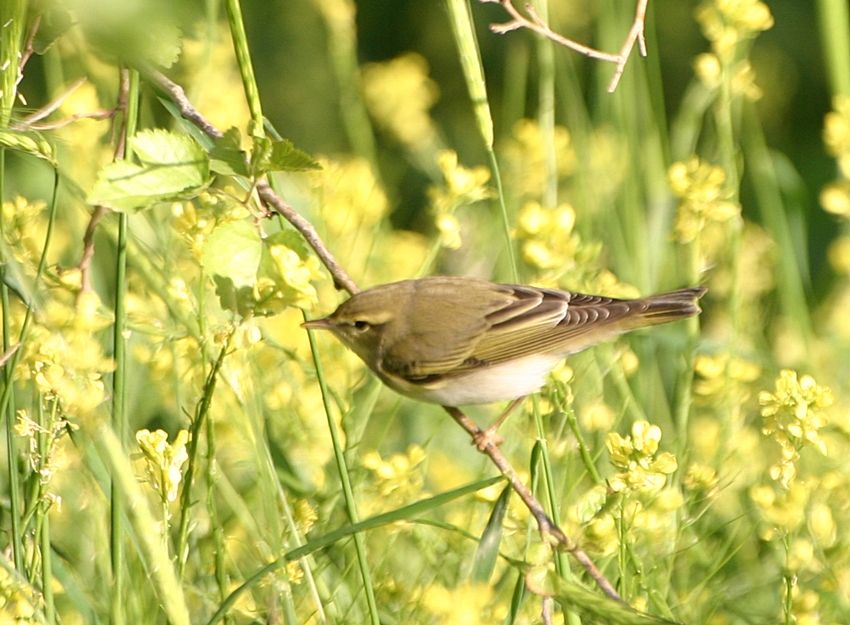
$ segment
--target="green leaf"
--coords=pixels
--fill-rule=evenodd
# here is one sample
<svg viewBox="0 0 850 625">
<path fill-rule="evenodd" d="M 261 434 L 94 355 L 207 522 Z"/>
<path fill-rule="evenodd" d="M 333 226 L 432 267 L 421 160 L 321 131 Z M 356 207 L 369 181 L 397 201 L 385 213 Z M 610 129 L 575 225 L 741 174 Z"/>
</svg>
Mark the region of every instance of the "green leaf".
<svg viewBox="0 0 850 625">
<path fill-rule="evenodd" d="M 22 152 L 48 161 L 51 165 L 55 165 L 55 156 L 51 144 L 39 134 L 34 132 L 27 132 L 4 129 L 0 131 L 0 147 Z"/>
<path fill-rule="evenodd" d="M 480 540 L 475 554 L 471 576 L 473 581 L 486 584 L 489 580 L 495 567 L 498 556 L 502 533 L 503 523 L 512 491 L 511 485 L 506 485 L 495 503 L 489 519 Z"/>
<path fill-rule="evenodd" d="M 92 47 L 108 58 L 116 57 L 130 66 L 151 65 L 159 67 L 170 67 L 179 58 L 181 41 L 180 16 L 180 3 L 167 0 L 66 0 L 68 5 Z"/>
<path fill-rule="evenodd" d="M 141 163 L 137 164 L 130 161 L 116 161 L 105 166 L 99 171 L 97 180 L 88 198 L 90 204 L 103 205 L 118 211 L 132 211 L 145 208 L 159 202 L 191 198 L 210 183 L 209 162 L 204 150 L 190 137 L 173 133 L 160 129 L 140 131 L 131 140 L 131 147 Z"/>
<path fill-rule="evenodd" d="M 552 572 L 542 569 L 529 573 L 526 578 L 526 586 L 535 594 L 554 597 L 557 601 L 570 610 L 578 613 L 581 618 L 593 622 L 605 623 L 609 625 L 678 625 L 677 622 L 638 611 L 625 604 L 588 589 L 574 580 L 562 578 Z"/>
<path fill-rule="evenodd" d="M 236 288 L 254 286 L 263 251 L 263 243 L 256 228 L 249 221 L 235 221 L 221 225 L 214 229 L 205 243 L 203 255 L 203 263 L 206 271 L 214 275 L 230 279 Z"/>
<path fill-rule="evenodd" d="M 222 138 L 215 140 L 212 148 L 209 153 L 211 170 L 217 174 L 231 176 L 237 175 L 249 177 L 250 173 L 246 152 L 241 149 L 241 140 L 239 131 L 235 126 L 227 130 Z"/>
<path fill-rule="evenodd" d="M 276 140 L 260 137 L 254 137 L 254 151 L 252 159 L 252 164 L 256 174 L 266 173 L 270 171 L 300 171 L 320 169 L 319 163 L 305 152 L 295 147 L 293 143 L 286 139 Z"/>
</svg>

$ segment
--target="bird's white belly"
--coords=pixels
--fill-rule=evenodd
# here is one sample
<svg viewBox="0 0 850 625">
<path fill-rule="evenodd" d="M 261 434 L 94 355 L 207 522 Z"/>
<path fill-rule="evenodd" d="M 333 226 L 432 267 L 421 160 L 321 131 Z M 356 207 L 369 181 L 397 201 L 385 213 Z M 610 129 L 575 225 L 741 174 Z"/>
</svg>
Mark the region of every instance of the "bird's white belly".
<svg viewBox="0 0 850 625">
<path fill-rule="evenodd" d="M 437 386 L 431 388 L 423 387 L 418 388 L 415 393 L 405 393 L 423 400 L 449 406 L 457 406 L 489 403 L 514 399 L 533 393 L 545 384 L 549 372 L 564 357 L 551 354 L 538 354 L 489 367 L 483 367 L 466 375 L 441 381 Z"/>
</svg>

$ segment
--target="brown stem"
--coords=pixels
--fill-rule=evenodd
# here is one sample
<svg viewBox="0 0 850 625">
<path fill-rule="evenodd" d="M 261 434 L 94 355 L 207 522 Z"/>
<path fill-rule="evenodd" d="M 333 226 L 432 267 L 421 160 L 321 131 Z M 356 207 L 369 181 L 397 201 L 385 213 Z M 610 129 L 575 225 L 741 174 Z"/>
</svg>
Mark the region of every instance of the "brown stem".
<svg viewBox="0 0 850 625">
<path fill-rule="evenodd" d="M 78 265 L 81 276 L 81 292 L 91 291 L 91 266 L 95 250 L 94 237 L 97 226 L 103 217 L 108 211 L 106 207 L 98 205 L 94 207 L 83 237 L 83 251 Z M 126 112 L 130 83 L 128 69 L 121 69 L 117 102 L 114 112 Z M 122 120 L 122 129 L 119 134 L 114 153 L 114 159 L 122 159 L 126 151 L 126 114 Z"/>
<path fill-rule="evenodd" d="M 265 204 L 282 216 L 295 227 L 313 249 L 332 276 L 337 289 L 345 289 L 352 296 L 360 290 L 352 279 L 329 251 L 310 222 L 294 210 L 290 205 L 274 192 L 266 180 L 257 181 L 256 188 L 258 195 Z"/>
<path fill-rule="evenodd" d="M 475 443 L 483 440 L 482 444 L 477 446 L 482 453 L 488 456 L 493 463 L 507 480 L 529 510 L 537 522 L 540 533 L 544 538 L 551 537 L 559 548 L 569 553 L 576 559 L 604 593 L 613 599 L 621 601 L 621 597 L 604 575 L 587 554 L 555 524 L 545 511 L 542 505 L 524 483 L 497 445 L 481 437 L 486 433 L 458 407 L 442 406 L 449 414 L 472 438 Z"/>
<path fill-rule="evenodd" d="M 633 23 L 618 54 L 609 53 L 585 45 L 552 31 L 530 3 L 524 5 L 528 17 L 522 14 L 514 5 L 512 0 L 479 0 L 485 3 L 499 3 L 512 19 L 505 23 L 490 25 L 490 29 L 495 33 L 502 34 L 522 28 L 530 30 L 559 44 L 591 58 L 615 64 L 615 72 L 608 86 L 608 93 L 615 91 L 622 75 L 635 43 L 638 42 L 640 54 L 646 57 L 646 48 L 644 34 L 644 26 L 648 0 L 638 0 Z"/>
<path fill-rule="evenodd" d="M 360 289 L 335 258 L 324 243 L 311 223 L 298 213 L 282 198 L 274 191 L 265 179 L 256 182 L 256 189 L 259 197 L 266 206 L 283 217 L 300 233 L 315 252 L 332 276 L 336 287 L 345 290 L 350 294 L 357 293 Z M 209 136 L 215 138 L 220 138 L 224 135 L 199 113 L 187 98 L 183 89 L 160 72 L 152 71 L 149 76 L 162 90 L 169 94 L 179 109 L 183 117 L 193 123 Z"/>
</svg>

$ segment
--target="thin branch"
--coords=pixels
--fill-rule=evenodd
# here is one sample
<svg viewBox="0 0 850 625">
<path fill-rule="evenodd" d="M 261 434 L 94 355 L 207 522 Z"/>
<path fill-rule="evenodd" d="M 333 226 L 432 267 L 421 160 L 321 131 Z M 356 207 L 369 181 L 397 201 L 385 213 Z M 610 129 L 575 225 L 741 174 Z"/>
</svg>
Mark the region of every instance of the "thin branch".
<svg viewBox="0 0 850 625">
<path fill-rule="evenodd" d="M 7 351 L 0 356 L 0 367 L 3 367 L 6 363 L 15 353 L 19 349 L 22 344 L 18 343 L 9 348 Z"/>
<path fill-rule="evenodd" d="M 92 290 L 91 279 L 91 266 L 95 251 L 94 236 L 97 226 L 108 210 L 105 206 L 98 205 L 94 207 L 83 237 L 83 251 L 78 265 L 81 277 L 81 291 L 86 292 Z M 119 111 L 126 112 L 129 88 L 129 70 L 123 69 L 120 76 L 118 96 L 116 106 L 110 117 L 114 116 Z M 126 132 L 121 131 L 119 135 L 113 155 L 115 160 L 124 158 L 126 148 Z M 126 126 L 126 113 L 123 118 L 122 124 Z"/>
<path fill-rule="evenodd" d="M 34 41 L 41 24 L 41 14 L 36 14 L 30 25 L 25 44 L 21 52 L 18 70 L 18 76 L 16 82 L 16 87 L 19 85 L 23 78 L 23 71 L 25 66 L 34 52 Z"/>
<path fill-rule="evenodd" d="M 615 72 L 608 86 L 608 93 L 615 91 L 635 43 L 638 43 L 640 55 L 647 56 L 644 32 L 645 17 L 648 4 L 648 0 L 638 0 L 633 24 L 618 54 L 609 53 L 585 45 L 552 31 L 530 3 L 524 5 L 528 16 L 523 15 L 514 5 L 512 0 L 479 0 L 483 3 L 498 3 L 510 15 L 511 20 L 504 23 L 490 25 L 490 30 L 495 33 L 502 34 L 523 28 L 533 31 L 560 45 L 564 46 L 588 57 L 615 64 Z"/>
<path fill-rule="evenodd" d="M 286 219 L 304 238 L 312 248 L 333 277 L 336 288 L 345 290 L 352 295 L 360 290 L 353 280 L 336 260 L 327 248 L 311 223 L 297 212 L 284 200 L 274 192 L 266 180 L 257 181 L 256 187 L 258 195 L 265 204 Z"/>
<path fill-rule="evenodd" d="M 616 590 L 587 554 L 577 543 L 568 537 L 548 515 L 541 504 L 522 480 L 497 445 L 482 437 L 486 432 L 457 407 L 443 406 L 444 410 L 471 436 L 474 442 L 485 440 L 484 444 L 476 445 L 482 453 L 488 456 L 493 463 L 507 480 L 529 510 L 536 521 L 540 532 L 545 538 L 550 537 L 555 541 L 557 548 L 570 553 L 606 595 L 615 600 L 623 601 Z"/>
<path fill-rule="evenodd" d="M 311 223 L 298 213 L 274 191 L 266 180 L 258 180 L 255 186 L 259 197 L 266 206 L 286 219 L 305 239 L 331 274 L 337 288 L 346 290 L 350 294 L 358 293 L 359 289 L 354 281 L 337 261 L 324 243 Z M 183 117 L 194 124 L 209 136 L 215 138 L 220 138 L 224 135 L 205 119 L 201 113 L 196 110 L 186 96 L 181 86 L 175 83 L 159 72 L 151 71 L 150 76 L 157 86 L 167 93 L 178 107 Z"/>
<path fill-rule="evenodd" d="M 617 62 L 615 72 L 608 86 L 608 93 L 615 91 L 635 43 L 637 41 L 640 55 L 646 58 L 647 54 L 645 36 L 645 16 L 649 0 L 638 0 L 634 20 L 629 32 L 619 53 L 619 59 Z"/>
<path fill-rule="evenodd" d="M 220 139 L 225 135 L 205 119 L 201 113 L 195 109 L 187 97 L 183 88 L 178 84 L 172 81 L 159 71 L 151 70 L 147 74 L 150 79 L 161 89 L 167 93 L 178 107 L 182 116 L 196 126 L 211 138 Z"/>
</svg>

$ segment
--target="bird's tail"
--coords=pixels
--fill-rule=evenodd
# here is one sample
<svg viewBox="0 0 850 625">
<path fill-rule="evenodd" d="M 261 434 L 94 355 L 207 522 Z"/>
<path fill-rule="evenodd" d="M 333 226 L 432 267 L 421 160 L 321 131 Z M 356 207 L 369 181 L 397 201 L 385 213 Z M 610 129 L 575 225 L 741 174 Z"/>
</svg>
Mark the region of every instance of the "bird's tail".
<svg viewBox="0 0 850 625">
<path fill-rule="evenodd" d="M 705 287 L 691 287 L 654 295 L 634 301 L 637 314 L 632 317 L 635 328 L 665 323 L 697 315 L 702 311 L 697 301 L 708 291 Z"/>
</svg>

